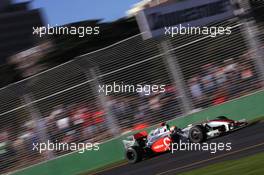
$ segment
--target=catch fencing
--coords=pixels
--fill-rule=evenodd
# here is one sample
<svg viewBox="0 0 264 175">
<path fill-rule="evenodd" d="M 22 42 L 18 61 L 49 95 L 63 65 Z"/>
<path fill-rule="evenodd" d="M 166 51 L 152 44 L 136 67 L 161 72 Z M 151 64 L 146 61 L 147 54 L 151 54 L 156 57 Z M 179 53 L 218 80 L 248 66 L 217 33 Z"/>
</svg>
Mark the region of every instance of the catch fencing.
<svg viewBox="0 0 264 175">
<path fill-rule="evenodd" d="M 24 80 L 0 89 L 0 105 L 1 143 L 4 148 L 5 164 L 1 165 L 2 172 L 11 171 L 57 157 L 68 153 L 73 150 L 62 150 L 46 151 L 42 153 L 33 150 L 33 143 L 50 141 L 60 143 L 102 142 L 118 136 L 126 132 L 139 129 L 166 121 L 217 105 L 263 89 L 264 75 L 264 61 L 263 52 L 264 48 L 263 25 L 246 21 L 242 22 L 236 18 L 212 25 L 216 26 L 230 26 L 232 33 L 228 35 L 218 35 L 214 37 L 207 35 L 178 35 L 172 38 L 167 37 L 156 39 L 142 40 L 142 33 L 100 50 L 80 56 L 68 62 L 33 76 Z"/>
</svg>

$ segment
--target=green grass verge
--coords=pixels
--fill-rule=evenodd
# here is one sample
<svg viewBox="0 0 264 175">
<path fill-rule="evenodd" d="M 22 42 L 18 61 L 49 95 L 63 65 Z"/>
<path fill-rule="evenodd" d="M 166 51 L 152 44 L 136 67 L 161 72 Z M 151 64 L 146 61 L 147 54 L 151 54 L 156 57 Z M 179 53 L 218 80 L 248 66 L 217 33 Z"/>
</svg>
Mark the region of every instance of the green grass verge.
<svg viewBox="0 0 264 175">
<path fill-rule="evenodd" d="M 226 161 L 208 166 L 203 168 L 188 172 L 179 174 L 180 175 L 263 175 L 264 173 L 264 168 L 263 164 L 264 160 L 264 153 L 260 153 L 253 156 L 246 157 L 241 159 L 237 160 Z"/>
<path fill-rule="evenodd" d="M 77 174 L 80 175 L 93 175 L 98 173 L 101 172 L 108 171 L 106 170 L 111 169 L 115 167 L 120 167 L 118 166 L 125 164 L 123 165 L 127 164 L 127 161 L 125 160 L 121 160 L 123 161 L 120 161 L 107 165 L 103 167 L 88 171 Z"/>
<path fill-rule="evenodd" d="M 259 117 L 250 121 L 251 123 L 254 122 L 261 122 L 259 121 L 264 122 L 264 116 L 260 117 Z"/>
</svg>

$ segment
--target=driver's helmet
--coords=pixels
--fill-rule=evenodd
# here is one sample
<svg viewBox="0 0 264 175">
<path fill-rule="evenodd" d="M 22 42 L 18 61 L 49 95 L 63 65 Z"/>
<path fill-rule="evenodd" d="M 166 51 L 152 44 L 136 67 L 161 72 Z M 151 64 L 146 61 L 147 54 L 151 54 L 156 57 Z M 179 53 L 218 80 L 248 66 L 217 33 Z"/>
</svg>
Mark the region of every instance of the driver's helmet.
<svg viewBox="0 0 264 175">
<path fill-rule="evenodd" d="M 165 132 L 169 130 L 169 126 L 170 125 L 166 124 L 166 122 L 162 122 L 160 125 L 160 130 L 162 130 L 162 132 Z"/>
<path fill-rule="evenodd" d="M 163 122 L 159 125 L 162 127 L 166 125 L 166 122 Z"/>
</svg>

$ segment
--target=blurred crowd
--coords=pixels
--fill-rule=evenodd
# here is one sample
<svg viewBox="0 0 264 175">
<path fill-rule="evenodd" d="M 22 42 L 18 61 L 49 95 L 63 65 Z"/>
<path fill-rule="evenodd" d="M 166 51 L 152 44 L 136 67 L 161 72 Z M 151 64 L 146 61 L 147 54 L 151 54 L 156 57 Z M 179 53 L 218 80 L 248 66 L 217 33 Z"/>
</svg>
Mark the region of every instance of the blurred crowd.
<svg viewBox="0 0 264 175">
<path fill-rule="evenodd" d="M 247 94 L 262 87 L 262 82 L 259 81 L 259 78 L 253 62 L 250 56 L 250 53 L 243 54 L 239 60 L 231 59 L 224 60 L 221 64 L 211 63 L 203 65 L 200 73 L 195 75 L 188 80 L 189 89 L 195 108 L 205 108 L 213 105 L 217 105 L 233 99 Z"/>
<path fill-rule="evenodd" d="M 1 161 L 5 159 L 5 165 L 1 164 L 1 169 L 13 165 L 22 166 L 26 164 L 32 164 L 46 159 L 45 154 L 40 155 L 37 151 L 33 151 L 33 143 L 42 143 L 44 139 L 49 140 L 54 143 L 73 143 L 100 142 L 113 137 L 115 133 L 112 132 L 114 122 L 118 127 L 118 134 L 125 132 L 129 130 L 141 129 L 162 120 L 166 120 L 171 119 L 180 114 L 180 110 L 178 98 L 175 94 L 175 88 L 172 86 L 166 86 L 166 93 L 157 93 L 149 95 L 144 93 L 129 95 L 107 96 L 107 112 L 97 107 L 95 107 L 85 103 L 76 104 L 68 106 L 66 105 L 59 105 L 55 107 L 45 116 L 37 122 L 32 120 L 26 122 L 21 128 L 22 133 L 17 136 L 12 135 L 12 128 L 6 129 L 4 138 L 0 139 L 0 149 L 4 150 L 5 154 L 0 154 Z M 57 150 L 52 153 L 56 156 L 70 152 L 63 150 Z M 14 165 L 14 161 L 18 162 Z"/>
<path fill-rule="evenodd" d="M 83 103 L 68 105 L 59 105 L 55 107 L 45 116 L 40 118 L 38 122 L 28 121 L 21 127 L 22 132 L 19 136 L 13 137 L 11 129 L 7 128 L 4 132 L 0 133 L 0 157 L 1 165 L 0 170 L 5 169 L 12 164 L 13 165 L 23 166 L 25 164 L 33 164 L 46 159 L 46 157 L 33 150 L 33 143 L 38 143 L 43 141 L 42 139 L 47 139 L 55 143 L 62 143 L 99 142 L 112 137 L 116 134 L 112 132 L 113 126 L 118 126 L 117 131 L 118 134 L 129 131 L 143 128 L 162 121 L 172 119 L 183 114 L 181 104 L 181 96 L 174 85 L 168 84 L 164 93 L 159 92 L 150 94 L 140 93 L 129 95 L 125 94 L 108 96 L 106 97 L 107 103 L 107 111 L 102 110 L 100 107 L 91 106 L 91 104 Z M 251 59 L 252 53 L 248 52 L 237 59 L 229 59 L 218 62 L 207 63 L 201 67 L 199 73 L 193 75 L 187 81 L 188 90 L 193 103 L 194 109 L 202 109 L 210 106 L 217 105 L 260 89 L 262 86 L 255 68 L 254 63 Z M 67 153 L 69 153 L 57 151 L 52 153 L 56 156 Z M 162 82 L 162 80 L 157 80 L 154 84 Z M 43 138 L 43 134 L 47 137 Z"/>
</svg>

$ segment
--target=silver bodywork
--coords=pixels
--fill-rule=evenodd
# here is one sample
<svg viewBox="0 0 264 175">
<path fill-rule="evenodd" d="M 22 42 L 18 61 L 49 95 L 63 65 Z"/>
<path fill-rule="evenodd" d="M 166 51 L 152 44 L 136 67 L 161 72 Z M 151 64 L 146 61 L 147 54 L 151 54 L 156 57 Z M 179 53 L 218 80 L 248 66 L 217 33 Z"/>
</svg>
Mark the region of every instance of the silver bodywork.
<svg viewBox="0 0 264 175">
<path fill-rule="evenodd" d="M 220 120 L 208 120 L 208 121 L 198 124 L 190 124 L 185 128 L 181 130 L 185 133 L 183 135 L 187 137 L 189 136 L 189 132 L 192 127 L 197 126 L 207 127 L 209 129 L 206 134 L 208 138 L 216 137 L 223 133 L 223 131 L 221 131 L 218 129 L 212 129 L 214 128 L 221 127 L 221 126 L 225 127 L 225 132 L 233 131 L 239 128 L 237 128 L 229 122 Z M 246 123 L 246 121 L 245 119 L 241 119 L 243 120 L 234 121 L 235 123 L 239 122 L 242 123 Z"/>
<path fill-rule="evenodd" d="M 223 127 L 225 128 L 224 132 L 225 132 L 234 131 L 234 130 L 239 129 L 243 127 L 243 125 L 238 128 L 236 128 L 232 123 L 219 119 L 221 120 L 209 120 L 201 123 L 191 124 L 186 127 L 182 129 L 181 128 L 181 133 L 179 133 L 180 136 L 186 138 L 188 141 L 190 129 L 196 126 L 200 126 L 204 128 L 207 128 L 207 133 L 206 131 L 207 138 L 211 138 L 216 137 L 223 133 L 223 131 L 218 130 L 220 129 L 214 129 L 216 128 Z M 146 146 L 149 147 L 158 139 L 162 137 L 170 136 L 171 132 L 169 129 L 164 126 L 151 131 L 148 135 L 147 137 Z M 125 149 L 129 149 L 127 148 L 134 146 L 138 146 L 138 145 L 134 137 L 135 136 L 130 136 L 125 140 L 123 140 L 123 142 Z M 243 120 L 234 121 L 234 123 L 245 123 L 245 127 L 246 125 L 246 121 L 245 119 L 241 119 Z"/>
</svg>

